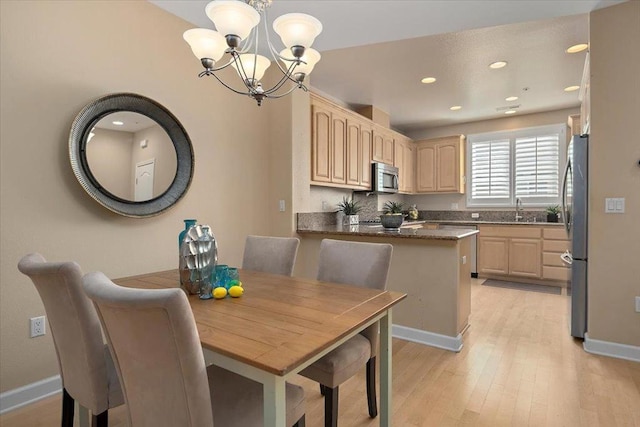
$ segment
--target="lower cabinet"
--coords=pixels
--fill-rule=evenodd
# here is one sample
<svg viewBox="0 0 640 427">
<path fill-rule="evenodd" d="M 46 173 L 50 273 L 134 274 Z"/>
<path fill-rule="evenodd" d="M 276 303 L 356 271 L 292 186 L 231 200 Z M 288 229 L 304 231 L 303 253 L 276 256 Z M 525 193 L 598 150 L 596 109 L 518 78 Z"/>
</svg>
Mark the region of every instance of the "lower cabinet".
<svg viewBox="0 0 640 427">
<path fill-rule="evenodd" d="M 478 241 L 478 273 L 482 275 L 501 275 L 539 279 L 541 275 L 541 228 L 528 226 L 523 227 L 503 226 L 481 226 Z"/>
<path fill-rule="evenodd" d="M 480 276 L 519 280 L 528 279 L 534 282 L 564 287 L 569 279 L 569 269 L 562 263 L 560 256 L 569 246 L 564 229 L 557 227 L 549 227 L 532 225 L 520 226 L 504 225 L 479 226 L 478 245 L 478 272 Z"/>
<path fill-rule="evenodd" d="M 542 277 L 545 279 L 559 281 L 566 283 L 570 280 L 570 267 L 562 261 L 560 257 L 565 251 L 569 250 L 569 242 L 564 228 L 545 228 L 543 231 L 543 256 Z"/>
</svg>

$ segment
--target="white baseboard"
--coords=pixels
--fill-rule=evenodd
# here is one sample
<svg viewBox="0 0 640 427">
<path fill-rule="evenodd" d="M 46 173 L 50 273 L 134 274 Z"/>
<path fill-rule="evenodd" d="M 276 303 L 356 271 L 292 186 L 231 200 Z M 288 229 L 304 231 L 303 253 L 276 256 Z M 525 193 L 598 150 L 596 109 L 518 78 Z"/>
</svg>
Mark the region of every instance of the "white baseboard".
<svg viewBox="0 0 640 427">
<path fill-rule="evenodd" d="M 13 410 L 53 395 L 62 391 L 61 377 L 56 375 L 15 389 L 0 393 L 0 414 Z"/>
<path fill-rule="evenodd" d="M 640 347 L 592 339 L 589 338 L 587 332 L 585 334 L 583 346 L 584 350 L 590 353 L 606 356 L 638 362 L 640 362 Z"/>
<path fill-rule="evenodd" d="M 461 333 L 455 337 L 447 336 L 399 325 L 392 325 L 392 333 L 393 337 L 431 346 L 451 351 L 457 352 L 461 351 L 463 345 Z"/>
</svg>

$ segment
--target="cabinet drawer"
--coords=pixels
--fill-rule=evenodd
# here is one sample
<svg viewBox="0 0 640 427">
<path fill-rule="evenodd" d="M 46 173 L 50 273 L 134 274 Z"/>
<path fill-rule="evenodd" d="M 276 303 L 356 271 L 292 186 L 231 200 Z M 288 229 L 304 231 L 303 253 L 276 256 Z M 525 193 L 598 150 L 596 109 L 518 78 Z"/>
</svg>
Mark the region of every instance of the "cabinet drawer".
<svg viewBox="0 0 640 427">
<path fill-rule="evenodd" d="M 568 239 L 567 234 L 564 228 L 565 227 L 546 227 L 544 228 L 543 229 L 543 237 L 546 239 L 566 240 Z"/>
<path fill-rule="evenodd" d="M 543 242 L 543 251 L 548 252 L 557 252 L 562 253 L 569 249 L 570 245 L 568 241 L 556 240 L 546 240 L 546 238 Z"/>
<path fill-rule="evenodd" d="M 543 279 L 557 280 L 568 281 L 570 277 L 570 271 L 568 268 L 562 267 L 547 266 L 543 266 Z"/>
<path fill-rule="evenodd" d="M 541 238 L 541 231 L 540 227 L 528 226 L 521 227 L 515 226 L 516 227 L 508 226 L 479 226 L 480 231 L 479 235 L 483 237 L 497 237 L 520 238 Z"/>
<path fill-rule="evenodd" d="M 554 266 L 567 268 L 565 263 L 561 260 L 560 255 L 560 253 L 552 252 L 544 252 L 543 255 L 543 265 L 548 266 Z"/>
</svg>

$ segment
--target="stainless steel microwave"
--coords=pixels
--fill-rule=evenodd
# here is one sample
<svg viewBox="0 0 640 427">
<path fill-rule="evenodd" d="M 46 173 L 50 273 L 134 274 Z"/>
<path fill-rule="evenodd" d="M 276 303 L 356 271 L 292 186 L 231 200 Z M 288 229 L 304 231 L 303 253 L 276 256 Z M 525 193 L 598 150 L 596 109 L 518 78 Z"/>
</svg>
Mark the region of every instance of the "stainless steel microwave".
<svg viewBox="0 0 640 427">
<path fill-rule="evenodd" d="M 399 188 L 399 182 L 398 180 L 399 168 L 383 163 L 372 163 L 372 191 L 380 193 L 397 193 Z"/>
</svg>

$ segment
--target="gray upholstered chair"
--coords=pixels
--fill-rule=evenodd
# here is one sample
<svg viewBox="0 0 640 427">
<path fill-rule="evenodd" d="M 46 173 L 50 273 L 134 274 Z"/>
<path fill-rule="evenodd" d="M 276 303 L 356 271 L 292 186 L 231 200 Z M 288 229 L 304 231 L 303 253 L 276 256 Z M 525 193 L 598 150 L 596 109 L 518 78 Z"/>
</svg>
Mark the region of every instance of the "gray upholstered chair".
<svg viewBox="0 0 640 427">
<path fill-rule="evenodd" d="M 379 323 L 375 323 L 299 373 L 304 376 L 318 382 L 325 400 L 325 427 L 337 427 L 339 394 L 339 385 L 354 375 L 366 365 L 366 374 L 368 409 L 371 418 L 377 417 L 376 387 L 375 383 L 376 357 L 379 344 Z M 365 243 L 324 239 L 320 245 L 318 280 L 378 289 L 385 289 L 392 255 L 392 244 Z"/>
<path fill-rule="evenodd" d="M 104 274 L 98 272 L 85 275 L 83 281 L 85 291 L 95 304 L 107 338 L 123 388 L 129 419 L 129 425 L 136 427 L 212 427 L 251 427 L 263 425 L 263 398 L 262 385 L 239 375 L 215 366 L 206 367 L 194 317 L 185 293 L 180 289 L 136 289 L 121 287 L 110 281 Z M 304 391 L 300 386 L 286 384 L 286 417 L 288 425 L 304 427 Z"/>
<path fill-rule="evenodd" d="M 121 405 L 124 401 L 123 395 L 108 347 L 104 344 L 100 323 L 94 307 L 83 291 L 81 282 L 82 274 L 80 266 L 74 262 L 47 262 L 39 253 L 25 255 L 19 262 L 18 269 L 30 278 L 41 297 L 48 319 L 58 360 L 63 389 L 62 418 L 62 427 L 73 427 L 74 409 L 74 399 L 80 405 L 92 412 L 92 425 L 102 427 L 108 426 L 108 409 Z"/>
<path fill-rule="evenodd" d="M 300 241 L 296 238 L 271 237 L 259 236 L 248 236 L 246 239 L 242 267 L 244 269 L 290 276 L 292 275 L 295 262 Z"/>
</svg>

